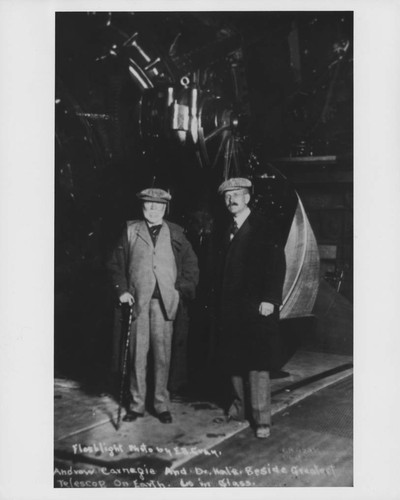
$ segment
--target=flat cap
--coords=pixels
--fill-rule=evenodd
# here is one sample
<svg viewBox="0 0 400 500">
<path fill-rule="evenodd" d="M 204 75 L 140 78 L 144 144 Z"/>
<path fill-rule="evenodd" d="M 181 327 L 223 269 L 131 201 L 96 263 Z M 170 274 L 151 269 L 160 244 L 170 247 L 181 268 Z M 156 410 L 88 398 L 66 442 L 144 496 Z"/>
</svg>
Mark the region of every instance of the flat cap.
<svg viewBox="0 0 400 500">
<path fill-rule="evenodd" d="M 162 189 L 156 188 L 147 188 L 136 194 L 136 195 L 140 200 L 145 201 L 149 201 L 161 203 L 166 203 L 171 200 L 171 195 L 166 191 Z"/>
<path fill-rule="evenodd" d="M 252 184 L 250 180 L 245 178 L 241 178 L 237 177 L 238 178 L 232 178 L 225 181 L 219 186 L 218 191 L 221 194 L 227 191 L 245 188 L 251 188 Z"/>
</svg>

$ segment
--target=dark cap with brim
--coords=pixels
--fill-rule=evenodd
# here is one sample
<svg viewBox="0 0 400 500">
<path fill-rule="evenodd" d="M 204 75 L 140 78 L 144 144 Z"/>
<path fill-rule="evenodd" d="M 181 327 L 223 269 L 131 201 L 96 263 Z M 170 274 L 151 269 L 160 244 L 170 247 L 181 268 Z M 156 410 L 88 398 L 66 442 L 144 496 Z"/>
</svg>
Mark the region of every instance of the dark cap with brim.
<svg viewBox="0 0 400 500">
<path fill-rule="evenodd" d="M 171 199 L 171 195 L 166 191 L 162 189 L 156 188 L 147 188 L 136 194 L 139 199 L 144 202 L 148 201 L 149 202 L 168 203 Z"/>
<path fill-rule="evenodd" d="M 232 178 L 225 181 L 219 186 L 218 191 L 219 194 L 223 194 L 224 192 L 238 189 L 242 189 L 246 188 L 249 189 L 253 186 L 250 180 L 245 178 Z"/>
</svg>

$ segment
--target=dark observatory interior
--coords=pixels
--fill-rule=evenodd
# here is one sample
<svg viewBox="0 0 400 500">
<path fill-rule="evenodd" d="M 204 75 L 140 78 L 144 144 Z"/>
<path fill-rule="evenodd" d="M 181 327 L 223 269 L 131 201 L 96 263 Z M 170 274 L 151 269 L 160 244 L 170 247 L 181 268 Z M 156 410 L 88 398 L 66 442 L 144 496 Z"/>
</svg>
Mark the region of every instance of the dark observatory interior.
<svg viewBox="0 0 400 500">
<path fill-rule="evenodd" d="M 286 243 L 300 196 L 319 249 L 318 293 L 313 310 L 287 318 L 284 329 L 287 346 L 285 361 L 302 344 L 318 350 L 352 352 L 351 321 L 353 285 L 353 12 L 267 12 L 60 12 L 56 14 L 55 149 L 55 376 L 79 379 L 88 389 L 105 390 L 112 374 L 112 335 L 121 323 L 118 305 L 109 281 L 105 264 L 127 220 L 140 218 L 140 207 L 134 193 L 151 186 L 166 189 L 173 195 L 167 218 L 183 226 L 200 262 L 200 280 L 196 299 L 177 321 L 176 356 L 185 358 L 186 369 L 177 361 L 171 383 L 178 386 L 188 381 L 195 383 L 201 373 L 208 369 L 213 347 L 214 312 L 212 282 L 215 237 L 225 220 L 225 212 L 216 188 L 225 178 L 244 176 L 253 180 L 252 208 L 268 215 L 280 226 L 282 241 Z M 329 304 L 337 295 L 344 305 L 328 312 Z M 331 343 L 329 335 L 341 338 Z"/>
</svg>

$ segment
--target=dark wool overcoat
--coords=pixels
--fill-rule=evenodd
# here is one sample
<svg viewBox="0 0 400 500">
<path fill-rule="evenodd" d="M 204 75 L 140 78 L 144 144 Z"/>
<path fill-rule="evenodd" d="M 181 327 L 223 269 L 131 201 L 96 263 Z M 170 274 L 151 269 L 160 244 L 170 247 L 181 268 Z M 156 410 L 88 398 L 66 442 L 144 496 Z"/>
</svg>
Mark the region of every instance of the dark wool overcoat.
<svg viewBox="0 0 400 500">
<path fill-rule="evenodd" d="M 278 234 L 262 215 L 252 212 L 230 242 L 228 228 L 222 239 L 219 264 L 220 273 L 219 280 L 220 293 L 219 314 L 220 354 L 223 368 L 232 374 L 252 370 L 272 370 L 279 368 L 281 343 L 278 330 L 279 314 L 279 307 L 282 302 L 282 292 L 286 269 L 284 249 L 280 241 Z M 263 317 L 259 312 L 260 302 L 268 302 L 275 305 L 273 314 Z"/>
</svg>

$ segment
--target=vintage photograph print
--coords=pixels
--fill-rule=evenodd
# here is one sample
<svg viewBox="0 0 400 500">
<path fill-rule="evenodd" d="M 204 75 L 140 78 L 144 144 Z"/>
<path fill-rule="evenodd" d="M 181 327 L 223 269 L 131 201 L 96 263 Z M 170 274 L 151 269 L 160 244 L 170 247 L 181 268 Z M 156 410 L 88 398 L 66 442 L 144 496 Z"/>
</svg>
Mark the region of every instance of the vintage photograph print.
<svg viewBox="0 0 400 500">
<path fill-rule="evenodd" d="M 54 403 L 54 488 L 153 488 L 352 487 L 353 481 L 353 11 L 217 11 L 55 12 L 55 178 Z"/>
</svg>

